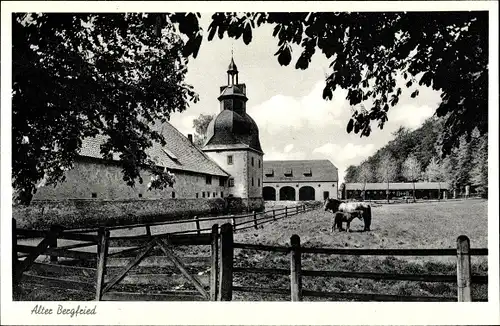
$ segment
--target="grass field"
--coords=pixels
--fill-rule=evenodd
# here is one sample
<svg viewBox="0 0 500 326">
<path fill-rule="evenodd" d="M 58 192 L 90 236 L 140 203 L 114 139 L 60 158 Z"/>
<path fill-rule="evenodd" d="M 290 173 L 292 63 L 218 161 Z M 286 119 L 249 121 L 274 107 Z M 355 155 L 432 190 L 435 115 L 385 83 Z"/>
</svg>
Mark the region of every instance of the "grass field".
<svg viewBox="0 0 500 326">
<path fill-rule="evenodd" d="M 472 248 L 487 248 L 487 200 L 470 200 L 466 201 L 456 201 L 376 206 L 372 208 L 372 224 L 370 232 L 359 232 L 363 226 L 362 221 L 356 220 L 351 224 L 352 233 L 342 232 L 330 232 L 333 215 L 320 209 L 266 224 L 263 229 L 239 232 L 234 235 L 235 242 L 252 243 L 272 245 L 288 245 L 292 234 L 300 235 L 302 247 L 346 248 L 456 248 L 456 238 L 463 234 L 469 236 Z M 367 272 L 423 274 L 456 274 L 456 262 L 454 257 L 407 257 L 402 258 L 386 257 L 308 255 L 303 256 L 303 269 Z M 456 284 L 442 283 L 400 281 L 382 281 L 335 278 L 303 278 L 304 289 L 339 292 L 375 293 L 404 295 L 435 296 L 456 296 Z M 276 268 L 289 268 L 289 257 L 283 254 L 235 249 L 235 265 L 243 267 Z M 234 274 L 234 285 L 278 288 L 289 289 L 289 276 L 281 276 L 250 274 Z M 25 289 L 17 299 L 24 300 L 75 300 L 84 299 L 74 293 L 36 289 Z M 234 292 L 233 300 L 270 301 L 289 300 L 289 296 Z M 472 259 L 473 273 L 487 275 L 487 257 Z M 487 285 L 473 286 L 473 299 L 487 299 Z M 184 252 L 190 255 L 198 253 L 200 248 L 206 256 L 209 248 L 185 247 L 179 249 L 179 253 Z M 149 286 L 134 290 L 148 292 L 161 292 L 161 288 Z M 191 289 L 187 283 L 184 289 Z"/>
<path fill-rule="evenodd" d="M 300 235 L 302 245 L 308 247 L 353 248 L 456 248 L 456 238 L 463 234 L 469 237 L 473 248 L 487 248 L 487 201 L 483 200 L 458 201 L 391 205 L 372 207 L 372 226 L 370 232 L 359 232 L 363 226 L 362 221 L 356 220 L 351 225 L 352 232 L 330 232 L 332 219 L 331 213 L 320 210 L 305 213 L 295 217 L 273 223 L 261 230 L 244 232 L 235 235 L 235 241 L 272 245 L 288 245 L 292 234 Z M 369 272 L 432 274 L 456 274 L 456 260 L 452 257 L 407 257 L 402 258 L 386 257 L 303 255 L 303 269 Z M 304 277 L 304 289 L 340 292 L 362 292 L 407 295 L 419 295 L 456 296 L 456 284 L 400 281 L 381 281 L 329 278 L 318 278 L 312 279 Z M 279 254 L 263 252 L 258 253 L 247 250 L 237 250 L 235 261 L 240 262 L 244 267 L 277 268 L 289 268 L 289 258 Z M 288 288 L 288 277 L 275 276 L 271 278 L 254 275 L 237 275 L 234 282 L 239 285 L 270 286 L 280 288 Z M 286 296 L 235 293 L 236 300 L 289 300 Z M 472 258 L 473 273 L 487 274 L 487 257 Z M 480 285 L 473 288 L 473 298 L 487 299 L 487 286 Z"/>
</svg>

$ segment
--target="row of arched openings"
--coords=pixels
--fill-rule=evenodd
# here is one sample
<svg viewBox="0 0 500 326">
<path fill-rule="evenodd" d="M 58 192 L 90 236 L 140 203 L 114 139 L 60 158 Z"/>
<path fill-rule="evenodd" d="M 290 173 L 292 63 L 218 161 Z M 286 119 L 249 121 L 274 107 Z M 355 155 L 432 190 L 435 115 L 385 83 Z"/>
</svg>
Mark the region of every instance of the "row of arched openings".
<svg viewBox="0 0 500 326">
<path fill-rule="evenodd" d="M 269 201 L 274 201 L 278 200 L 285 201 L 295 201 L 297 200 L 296 196 L 296 192 L 295 188 L 288 186 L 281 187 L 279 190 L 279 194 L 277 194 L 276 188 L 268 186 L 263 188 L 263 196 L 264 200 Z M 298 201 L 305 200 L 315 200 L 315 189 L 310 186 L 304 186 L 299 189 L 298 194 Z M 276 196 L 279 195 L 279 198 Z"/>
</svg>

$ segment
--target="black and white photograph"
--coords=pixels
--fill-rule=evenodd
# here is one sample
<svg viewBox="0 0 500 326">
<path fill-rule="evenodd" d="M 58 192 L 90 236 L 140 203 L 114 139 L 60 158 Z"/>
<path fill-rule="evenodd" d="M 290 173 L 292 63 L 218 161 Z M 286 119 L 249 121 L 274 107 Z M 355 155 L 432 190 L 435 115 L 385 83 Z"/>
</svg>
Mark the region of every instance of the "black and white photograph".
<svg viewBox="0 0 500 326">
<path fill-rule="evenodd" d="M 266 3 L 206 2 L 176 3 L 91 1 L 75 3 L 2 3 L 2 324 L 195 324 L 215 322 L 219 324 L 375 324 L 500 323 L 499 305 L 498 120 L 498 8 L 494 1 L 352 2 L 278 2 Z M 253 315 L 240 303 L 259 303 Z"/>
</svg>

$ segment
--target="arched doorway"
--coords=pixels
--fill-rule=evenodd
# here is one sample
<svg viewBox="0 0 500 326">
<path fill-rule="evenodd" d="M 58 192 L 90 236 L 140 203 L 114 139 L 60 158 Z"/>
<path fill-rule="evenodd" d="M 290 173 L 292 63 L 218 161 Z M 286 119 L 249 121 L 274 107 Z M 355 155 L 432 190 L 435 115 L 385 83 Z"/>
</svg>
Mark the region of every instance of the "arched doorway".
<svg viewBox="0 0 500 326">
<path fill-rule="evenodd" d="M 263 187 L 263 199 L 266 201 L 276 201 L 276 192 L 275 188 L 267 186 L 265 187 Z"/>
<path fill-rule="evenodd" d="M 313 187 L 309 186 L 304 186 L 299 189 L 299 200 L 302 201 L 311 200 L 315 200 L 315 190 Z"/>
<path fill-rule="evenodd" d="M 285 186 L 280 189 L 280 200 L 285 201 L 295 201 L 296 199 L 295 190 L 294 188 L 289 186 Z"/>
</svg>

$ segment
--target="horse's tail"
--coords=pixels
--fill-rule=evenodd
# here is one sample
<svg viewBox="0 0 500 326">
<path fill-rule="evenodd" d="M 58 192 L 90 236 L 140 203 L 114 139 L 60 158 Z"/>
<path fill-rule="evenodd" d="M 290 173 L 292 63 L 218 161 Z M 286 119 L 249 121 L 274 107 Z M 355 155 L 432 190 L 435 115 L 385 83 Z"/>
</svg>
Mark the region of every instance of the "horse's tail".
<svg viewBox="0 0 500 326">
<path fill-rule="evenodd" d="M 365 208 L 364 219 L 364 230 L 366 231 L 370 231 L 371 221 L 372 218 L 371 207 L 369 204 L 368 207 Z"/>
</svg>

